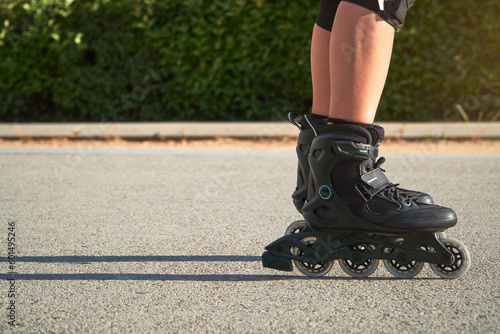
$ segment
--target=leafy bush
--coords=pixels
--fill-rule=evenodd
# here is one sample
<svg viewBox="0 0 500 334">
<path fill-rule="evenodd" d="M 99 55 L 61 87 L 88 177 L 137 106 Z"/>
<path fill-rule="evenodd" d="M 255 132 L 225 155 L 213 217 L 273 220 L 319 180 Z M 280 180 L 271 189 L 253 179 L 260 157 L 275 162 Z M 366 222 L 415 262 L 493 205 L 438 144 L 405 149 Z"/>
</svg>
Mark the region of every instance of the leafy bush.
<svg viewBox="0 0 500 334">
<path fill-rule="evenodd" d="M 0 121 L 156 121 L 179 120 L 264 120 L 280 118 L 288 110 L 307 112 L 311 104 L 311 83 L 309 65 L 310 35 L 320 1 L 208 0 L 121 0 L 48 0 L 14 1 L 3 1 L 0 7 L 3 19 L 0 29 Z M 406 25 L 397 36 L 390 73 L 378 115 L 379 120 L 404 120 L 457 119 L 461 117 L 456 108 L 462 108 L 473 120 L 481 114 L 484 119 L 491 119 L 500 108 L 500 69 L 496 62 L 500 47 L 499 3 L 495 1 L 476 2 L 472 12 L 467 1 L 445 1 L 419 0 L 409 12 Z"/>
<path fill-rule="evenodd" d="M 418 0 L 408 13 L 404 28 L 397 34 L 391 67 L 383 98 L 379 108 L 379 118 L 385 120 L 462 120 L 463 116 L 458 112 L 457 107 L 463 109 L 471 120 L 475 120 L 482 114 L 482 120 L 491 120 L 500 110 L 500 64 L 497 59 L 500 52 L 500 21 L 498 17 L 500 10 L 500 2 L 495 0 L 475 2 L 472 9 L 468 0 L 448 0 L 442 1 Z"/>
</svg>

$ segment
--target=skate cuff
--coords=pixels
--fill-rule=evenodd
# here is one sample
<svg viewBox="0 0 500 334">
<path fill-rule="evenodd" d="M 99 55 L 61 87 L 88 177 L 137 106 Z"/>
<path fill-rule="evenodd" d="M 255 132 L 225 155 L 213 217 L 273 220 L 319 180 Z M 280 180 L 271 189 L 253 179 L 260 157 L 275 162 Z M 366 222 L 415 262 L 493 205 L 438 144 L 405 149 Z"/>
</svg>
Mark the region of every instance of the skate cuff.
<svg viewBox="0 0 500 334">
<path fill-rule="evenodd" d="M 362 160 L 368 159 L 372 159 L 378 155 L 378 148 L 374 146 L 366 144 L 358 143 L 351 141 L 334 141 L 332 144 L 332 150 L 338 155 L 353 158 L 364 159 Z"/>
</svg>

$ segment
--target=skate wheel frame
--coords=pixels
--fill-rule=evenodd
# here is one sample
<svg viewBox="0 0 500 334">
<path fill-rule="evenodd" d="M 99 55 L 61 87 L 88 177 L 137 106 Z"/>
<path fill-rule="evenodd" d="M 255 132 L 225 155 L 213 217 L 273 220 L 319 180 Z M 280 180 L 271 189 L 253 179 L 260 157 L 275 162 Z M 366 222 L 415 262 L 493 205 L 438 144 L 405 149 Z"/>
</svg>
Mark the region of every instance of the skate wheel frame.
<svg viewBox="0 0 500 334">
<path fill-rule="evenodd" d="M 323 233 L 317 234 L 310 232 L 306 232 L 307 226 L 303 219 L 290 224 L 286 230 L 284 238 L 288 236 L 293 238 L 284 239 L 282 247 L 278 239 L 277 245 L 267 248 L 274 256 L 288 258 L 294 263 L 296 268 L 304 275 L 312 277 L 320 277 L 326 275 L 331 269 L 334 263 L 338 258 L 340 266 L 344 272 L 353 277 L 362 278 L 367 277 L 376 271 L 380 260 L 383 259 L 385 268 L 395 277 L 409 279 L 419 274 L 427 261 L 435 273 L 442 278 L 455 279 L 463 276 L 468 270 L 470 266 L 471 256 L 466 246 L 458 240 L 451 238 L 447 238 L 444 232 L 434 234 L 434 242 L 428 241 L 420 236 L 393 240 L 394 246 L 382 250 L 379 248 L 387 242 L 377 236 L 361 237 L 368 239 L 358 243 L 351 237 L 354 242 L 339 248 L 335 247 L 326 251 L 317 245 L 318 237 L 323 243 L 330 235 Z M 397 244 L 402 244 L 408 242 L 409 248 L 418 247 L 424 252 L 424 256 L 415 253 L 406 255 L 403 247 L 403 253 L 388 255 L 398 248 Z M 438 255 L 427 260 L 425 252 Z M 331 253 L 337 249 L 341 249 L 336 256 Z M 419 260 L 411 260 L 414 256 Z M 442 255 L 444 260 L 439 260 Z"/>
</svg>

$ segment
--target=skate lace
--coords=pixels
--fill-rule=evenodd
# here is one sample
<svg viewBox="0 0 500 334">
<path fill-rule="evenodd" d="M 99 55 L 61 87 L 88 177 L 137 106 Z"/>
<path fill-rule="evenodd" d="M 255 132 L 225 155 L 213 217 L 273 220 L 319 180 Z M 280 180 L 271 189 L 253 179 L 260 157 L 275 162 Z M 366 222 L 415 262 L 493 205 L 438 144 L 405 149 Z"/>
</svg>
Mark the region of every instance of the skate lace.
<svg viewBox="0 0 500 334">
<path fill-rule="evenodd" d="M 402 197 L 405 199 L 404 204 L 407 206 L 411 206 L 412 204 L 417 198 L 406 193 L 402 191 L 398 186 L 401 185 L 398 183 L 394 184 L 390 183 L 381 190 L 383 196 L 390 198 L 391 196 L 394 200 L 399 201 Z M 380 168 L 384 172 L 386 171 L 380 167 L 386 160 L 384 157 L 380 157 L 375 163 L 373 167 L 375 169 Z"/>
</svg>

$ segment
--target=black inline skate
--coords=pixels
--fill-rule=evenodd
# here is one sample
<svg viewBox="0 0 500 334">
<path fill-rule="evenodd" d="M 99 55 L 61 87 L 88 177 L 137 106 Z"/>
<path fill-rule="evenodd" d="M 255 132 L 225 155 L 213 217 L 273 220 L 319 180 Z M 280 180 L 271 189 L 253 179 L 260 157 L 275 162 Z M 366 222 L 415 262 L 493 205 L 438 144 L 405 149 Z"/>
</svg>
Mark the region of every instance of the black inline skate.
<svg viewBox="0 0 500 334">
<path fill-rule="evenodd" d="M 421 271 L 425 262 L 429 262 L 434 272 L 445 278 L 457 278 L 465 274 L 470 264 L 470 255 L 466 247 L 460 241 L 446 237 L 443 232 L 456 224 L 457 218 L 453 210 L 432 204 L 432 199 L 425 194 L 404 190 L 389 182 L 380 166 L 384 159 L 376 161 L 378 146 L 383 138 L 383 129 L 377 126 L 338 121 L 333 124 L 315 128 L 311 125 L 315 138 L 309 151 L 309 179 L 307 201 L 302 208 L 305 220 L 305 227 L 286 235 L 267 246 L 262 258 L 265 267 L 288 271 L 293 270 L 292 261 L 301 272 L 309 276 L 321 276 L 327 274 L 336 259 L 344 271 L 354 277 L 367 277 L 376 270 L 379 260 L 384 260 L 385 267 L 395 276 L 405 278 L 413 277 Z"/>
<path fill-rule="evenodd" d="M 322 127 L 324 127 L 326 118 L 316 118 L 306 115 L 302 116 L 290 111 L 288 114 L 288 120 L 299 129 L 298 140 L 296 150 L 298 160 L 297 177 L 297 185 L 292 195 L 293 202 L 298 212 L 302 214 L 302 209 L 307 199 L 309 180 L 309 172 L 310 170 L 308 157 L 312 142 L 315 137 Z M 415 199 L 417 202 L 425 204 L 433 204 L 433 198 L 428 194 L 416 191 L 398 188 L 399 192 Z M 285 235 L 290 234 L 297 233 L 303 230 L 306 226 L 305 220 L 299 220 L 290 224 L 285 231 Z M 384 138 L 384 129 L 375 125 L 374 128 L 377 129 L 379 141 L 376 145 L 377 147 Z M 378 155 L 373 156 L 374 163 Z M 379 163 L 383 163 L 383 158 Z"/>
</svg>

